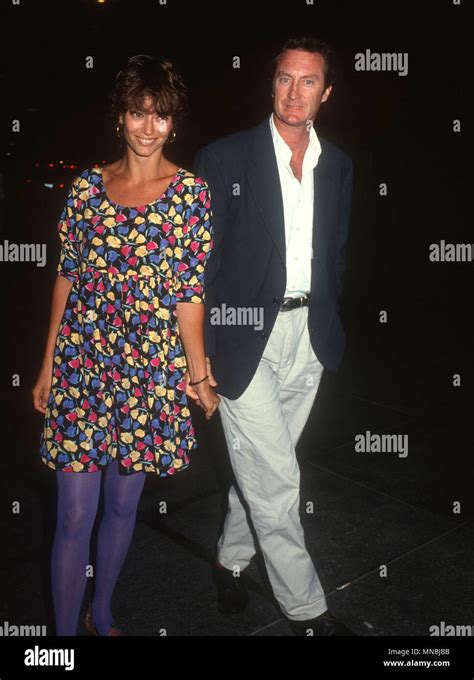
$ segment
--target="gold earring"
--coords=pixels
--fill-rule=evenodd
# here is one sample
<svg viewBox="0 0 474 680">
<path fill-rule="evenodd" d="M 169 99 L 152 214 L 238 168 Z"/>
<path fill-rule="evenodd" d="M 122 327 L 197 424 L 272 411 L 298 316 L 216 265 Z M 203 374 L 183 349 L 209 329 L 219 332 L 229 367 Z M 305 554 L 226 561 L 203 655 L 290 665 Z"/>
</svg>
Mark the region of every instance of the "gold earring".
<svg viewBox="0 0 474 680">
<path fill-rule="evenodd" d="M 116 131 L 117 137 L 121 138 L 122 127 L 119 123 L 116 127 Z"/>
<path fill-rule="evenodd" d="M 172 131 L 167 139 L 167 142 L 171 144 L 172 142 L 173 144 L 175 140 L 177 135 L 175 130 L 172 130 Z M 171 134 L 173 134 L 173 138 L 171 139 L 170 140 Z"/>
</svg>

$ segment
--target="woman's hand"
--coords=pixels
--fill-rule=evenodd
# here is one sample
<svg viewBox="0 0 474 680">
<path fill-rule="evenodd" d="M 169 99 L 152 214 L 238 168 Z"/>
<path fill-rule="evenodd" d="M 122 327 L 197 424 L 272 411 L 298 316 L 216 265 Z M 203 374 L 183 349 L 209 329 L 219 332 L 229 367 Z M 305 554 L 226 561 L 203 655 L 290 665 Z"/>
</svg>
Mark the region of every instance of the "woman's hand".
<svg viewBox="0 0 474 680">
<path fill-rule="evenodd" d="M 188 370 L 186 370 L 185 377 L 185 386 L 186 395 L 192 399 L 197 402 L 199 398 L 198 394 L 196 391 L 195 386 L 190 385 L 191 378 Z M 206 357 L 206 372 L 208 376 L 209 376 L 207 380 L 211 387 L 216 387 L 217 383 L 212 374 L 211 363 L 209 357 Z"/>
<path fill-rule="evenodd" d="M 36 383 L 32 391 L 34 407 L 39 413 L 45 414 L 48 401 L 51 389 L 52 377 L 52 365 L 44 364 L 41 370 Z"/>
<path fill-rule="evenodd" d="M 206 419 L 209 420 L 217 409 L 221 400 L 211 385 L 210 385 L 208 380 L 193 387 L 197 395 L 196 403 L 204 410 Z"/>
</svg>

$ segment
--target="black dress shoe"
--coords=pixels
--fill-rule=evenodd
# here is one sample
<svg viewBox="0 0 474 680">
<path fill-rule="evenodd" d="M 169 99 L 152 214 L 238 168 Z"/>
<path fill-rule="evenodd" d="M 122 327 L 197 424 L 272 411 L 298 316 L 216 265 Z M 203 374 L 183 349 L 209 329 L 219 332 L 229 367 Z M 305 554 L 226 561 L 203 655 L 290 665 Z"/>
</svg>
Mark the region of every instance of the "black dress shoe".
<svg viewBox="0 0 474 680">
<path fill-rule="evenodd" d="M 330 612 L 327 611 L 317 617 L 301 621 L 288 620 L 291 627 L 295 635 L 300 636 L 356 636 L 347 626 L 333 616 Z"/>
<path fill-rule="evenodd" d="M 213 576 L 217 591 L 217 603 L 218 609 L 223 616 L 230 617 L 241 612 L 246 608 L 248 601 L 248 595 L 245 584 L 245 577 L 242 572 L 239 576 L 234 576 L 233 572 L 227 569 L 218 563 L 213 565 Z"/>
</svg>

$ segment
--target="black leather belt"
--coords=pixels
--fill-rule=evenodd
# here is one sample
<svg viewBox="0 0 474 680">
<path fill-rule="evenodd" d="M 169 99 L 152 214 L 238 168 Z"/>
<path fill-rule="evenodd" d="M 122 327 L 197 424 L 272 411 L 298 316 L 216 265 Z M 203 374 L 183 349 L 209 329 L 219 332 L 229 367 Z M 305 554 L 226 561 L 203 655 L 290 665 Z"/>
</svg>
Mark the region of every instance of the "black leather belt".
<svg viewBox="0 0 474 680">
<path fill-rule="evenodd" d="M 286 311 L 305 306 L 309 305 L 310 294 L 308 293 L 307 295 L 296 297 L 285 297 L 281 306 L 280 311 Z"/>
</svg>

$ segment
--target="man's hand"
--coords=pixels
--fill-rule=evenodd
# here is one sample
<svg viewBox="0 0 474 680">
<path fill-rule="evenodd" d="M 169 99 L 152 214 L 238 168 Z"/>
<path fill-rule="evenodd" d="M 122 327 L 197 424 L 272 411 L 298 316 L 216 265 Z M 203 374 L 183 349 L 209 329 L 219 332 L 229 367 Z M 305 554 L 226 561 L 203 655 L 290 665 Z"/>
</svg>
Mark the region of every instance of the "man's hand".
<svg viewBox="0 0 474 680">
<path fill-rule="evenodd" d="M 198 398 L 196 402 L 204 411 L 206 419 L 210 420 L 214 413 L 218 408 L 220 401 L 219 397 L 212 386 L 206 381 L 196 386 L 196 390 L 198 393 Z"/>
</svg>

